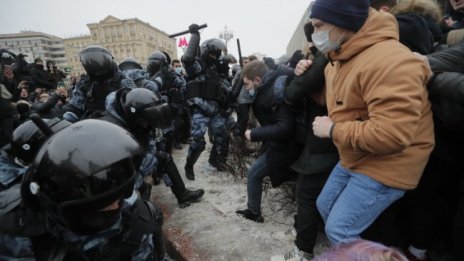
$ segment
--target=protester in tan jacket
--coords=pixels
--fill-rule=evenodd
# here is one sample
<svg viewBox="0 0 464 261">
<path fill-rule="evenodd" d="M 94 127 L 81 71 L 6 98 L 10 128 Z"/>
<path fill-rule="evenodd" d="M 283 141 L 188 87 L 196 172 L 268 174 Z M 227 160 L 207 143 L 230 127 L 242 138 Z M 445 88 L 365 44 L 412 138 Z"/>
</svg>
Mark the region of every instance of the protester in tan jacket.
<svg viewBox="0 0 464 261">
<path fill-rule="evenodd" d="M 346 242 L 355 239 L 392 203 L 403 196 L 405 191 L 416 187 L 434 144 L 434 137 L 432 115 L 425 86 L 431 72 L 424 63 L 398 42 L 398 28 L 395 18 L 390 14 L 369 9 L 370 0 L 346 0 L 342 3 L 338 0 L 316 0 L 313 5 L 311 16 L 315 31 L 312 36 L 313 42 L 318 49 L 326 54 L 330 62 L 325 71 L 326 81 L 326 97 L 329 117 L 317 117 L 313 123 L 313 131 L 319 138 L 331 138 L 339 151 L 340 161 L 332 172 L 317 201 L 318 208 L 326 224 L 326 234 L 332 243 Z M 310 62 L 304 61 L 297 66 L 296 73 L 300 74 L 310 66 Z"/>
</svg>

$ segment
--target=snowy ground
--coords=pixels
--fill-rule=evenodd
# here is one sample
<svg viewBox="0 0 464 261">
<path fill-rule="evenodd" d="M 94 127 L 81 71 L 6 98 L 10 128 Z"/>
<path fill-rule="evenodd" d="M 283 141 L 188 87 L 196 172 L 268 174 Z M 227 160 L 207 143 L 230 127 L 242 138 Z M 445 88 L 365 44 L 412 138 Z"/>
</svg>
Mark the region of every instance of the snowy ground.
<svg viewBox="0 0 464 261">
<path fill-rule="evenodd" d="M 188 240 L 198 254 L 189 256 L 188 260 L 271 260 L 271 256 L 282 255 L 291 250 L 294 246 L 292 239 L 285 233 L 293 227 L 294 204 L 287 200 L 285 190 L 268 188 L 263 194 L 262 209 L 265 222 L 261 224 L 250 221 L 236 215 L 235 210 L 246 208 L 246 179 L 239 179 L 227 172 L 219 172 L 208 164 L 210 145 L 205 149 L 195 167 L 196 181 L 186 180 L 183 168 L 185 161 L 188 145 L 184 145 L 182 150 L 174 151 L 173 156 L 177 166 L 183 178 L 187 188 L 201 188 L 206 191 L 201 201 L 183 209 L 178 208 L 176 200 L 170 189 L 163 184 L 153 187 L 153 196 L 157 202 L 163 205 L 166 217 L 165 230 L 172 232 L 178 237 L 173 240 L 179 244 Z M 326 240 L 321 236 L 316 250 L 316 254 L 326 248 Z"/>
</svg>

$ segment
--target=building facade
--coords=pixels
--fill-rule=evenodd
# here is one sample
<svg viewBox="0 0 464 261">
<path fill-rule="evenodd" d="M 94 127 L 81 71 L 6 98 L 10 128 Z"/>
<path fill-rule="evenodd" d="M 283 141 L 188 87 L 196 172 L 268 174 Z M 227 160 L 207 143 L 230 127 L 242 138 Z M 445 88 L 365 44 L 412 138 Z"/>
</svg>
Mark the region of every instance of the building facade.
<svg viewBox="0 0 464 261">
<path fill-rule="evenodd" d="M 60 69 L 66 69 L 68 64 L 67 62 L 63 39 L 58 37 L 40 32 L 28 31 L 24 31 L 14 34 L 0 34 L 0 48 L 4 48 L 12 52 L 17 54 L 21 53 L 28 56 L 25 58 L 27 62 L 32 63 L 37 58 L 41 58 L 44 62 L 49 61 L 53 61 Z"/>
<path fill-rule="evenodd" d="M 309 20 L 309 18 L 313 2 L 314 1 L 311 1 L 308 7 L 302 17 L 302 18 L 298 24 L 293 35 L 288 44 L 286 50 L 286 54 L 291 57 L 292 54 L 297 50 L 302 50 L 305 54 L 305 51 L 308 47 L 307 41 L 304 32 L 304 26 Z"/>
<path fill-rule="evenodd" d="M 166 33 L 136 18 L 122 20 L 110 15 L 98 23 L 92 23 L 87 25 L 91 35 L 69 38 L 64 40 L 66 55 L 72 68 L 71 72 L 71 76 L 78 76 L 85 73 L 79 59 L 79 52 L 85 47 L 92 44 L 100 45 L 110 50 L 114 57 L 116 62 L 119 63 L 124 59 L 130 57 L 134 58 L 140 62 L 145 68 L 148 56 L 155 50 L 164 51 L 170 55 L 172 59 L 177 59 L 177 54 L 176 39 L 168 37 Z"/>
</svg>

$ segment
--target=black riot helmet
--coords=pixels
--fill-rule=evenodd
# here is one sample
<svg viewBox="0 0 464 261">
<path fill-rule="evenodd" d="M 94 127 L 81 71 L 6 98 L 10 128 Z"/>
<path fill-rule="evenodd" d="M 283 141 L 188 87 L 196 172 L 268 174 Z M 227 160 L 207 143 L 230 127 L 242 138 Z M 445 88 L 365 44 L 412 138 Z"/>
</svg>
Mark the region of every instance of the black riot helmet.
<svg viewBox="0 0 464 261">
<path fill-rule="evenodd" d="M 203 60 L 207 62 L 217 62 L 223 53 L 227 53 L 227 49 L 225 43 L 221 40 L 216 38 L 212 38 L 205 41 L 201 44 L 200 49 L 202 61 Z"/>
<path fill-rule="evenodd" d="M 138 69 L 142 70 L 143 68 L 138 61 L 134 58 L 130 57 L 123 60 L 118 66 L 121 71 L 136 69 Z"/>
<path fill-rule="evenodd" d="M 4 151 L 10 159 L 22 165 L 26 166 L 31 164 L 38 151 L 48 138 L 48 136 L 43 131 L 39 129 L 35 123 L 30 120 L 25 122 L 16 128 L 12 135 L 11 143 L 4 149 Z M 55 118 L 50 120 L 44 120 L 53 133 L 55 133 L 71 125 L 71 123 L 65 120 L 60 120 L 59 118 Z"/>
<path fill-rule="evenodd" d="M 157 72 L 161 70 L 161 68 L 169 66 L 171 63 L 171 59 L 169 55 L 166 52 L 162 51 L 156 51 L 151 53 L 147 60 L 147 71 L 152 75 L 156 74 Z"/>
<path fill-rule="evenodd" d="M 32 165 L 27 171 L 23 179 L 21 190 L 22 200 L 29 207 L 46 211 L 48 216 L 51 220 L 77 234 L 82 235 L 94 234 L 106 229 L 117 222 L 120 216 L 120 205 L 122 200 L 132 195 L 134 188 L 134 180 L 144 152 L 141 147 L 131 134 L 119 126 L 105 121 L 88 119 L 78 122 L 50 137 L 37 154 Z M 106 210 L 118 202 L 118 208 Z"/>
<path fill-rule="evenodd" d="M 142 126 L 154 128 L 161 128 L 161 129 L 169 127 L 172 121 L 171 111 L 169 106 L 165 100 L 161 99 L 154 93 L 147 89 L 141 88 L 137 88 L 131 90 L 121 97 L 125 115 L 128 121 L 137 123 Z"/>
<path fill-rule="evenodd" d="M 82 50 L 80 53 L 80 60 L 86 72 L 92 80 L 101 81 L 107 80 L 112 78 L 117 70 L 117 66 L 112 55 L 109 50 L 101 46 L 95 45 L 90 45 Z"/>
</svg>

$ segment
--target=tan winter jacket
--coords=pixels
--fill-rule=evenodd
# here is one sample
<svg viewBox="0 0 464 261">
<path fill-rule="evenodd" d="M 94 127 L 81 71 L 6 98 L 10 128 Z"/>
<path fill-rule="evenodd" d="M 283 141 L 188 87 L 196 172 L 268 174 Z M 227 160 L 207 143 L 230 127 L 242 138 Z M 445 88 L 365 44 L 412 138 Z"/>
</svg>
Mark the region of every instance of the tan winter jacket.
<svg viewBox="0 0 464 261">
<path fill-rule="evenodd" d="M 402 189 L 414 189 L 418 183 L 434 145 L 434 129 L 431 109 L 426 90 L 425 85 L 430 76 L 430 71 L 422 61 L 414 56 L 407 48 L 398 42 L 398 27 L 395 19 L 392 15 L 371 9 L 366 23 L 352 38 L 341 46 L 341 50 L 329 53 L 329 57 L 333 62 L 333 66 L 329 63 L 326 68 L 326 96 L 329 116 L 335 123 L 332 134 L 332 138 L 339 151 L 342 165 L 354 172 L 364 174 L 387 186 Z"/>
</svg>

